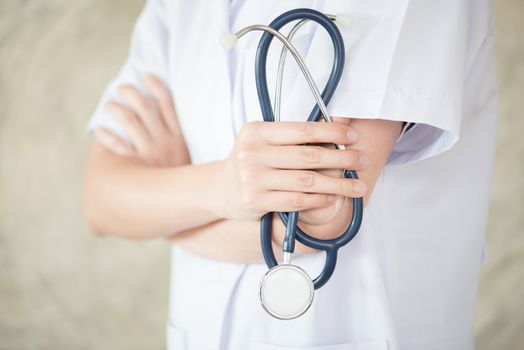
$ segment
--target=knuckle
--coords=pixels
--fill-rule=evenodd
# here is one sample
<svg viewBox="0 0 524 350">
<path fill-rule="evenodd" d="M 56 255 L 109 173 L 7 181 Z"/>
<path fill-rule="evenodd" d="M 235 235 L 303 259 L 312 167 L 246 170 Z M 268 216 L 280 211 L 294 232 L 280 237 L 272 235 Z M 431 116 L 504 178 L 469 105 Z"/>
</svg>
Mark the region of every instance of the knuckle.
<svg viewBox="0 0 524 350">
<path fill-rule="evenodd" d="M 106 102 L 104 106 L 107 111 L 111 112 L 115 109 L 116 105 L 116 103 L 112 101 L 107 101 L 109 102 Z"/>
<path fill-rule="evenodd" d="M 163 153 L 165 158 L 168 159 L 175 159 L 177 154 L 176 150 L 175 148 L 171 146 L 166 144 L 162 149 L 164 150 Z"/>
<path fill-rule="evenodd" d="M 252 121 L 246 124 L 247 125 L 251 128 L 252 128 L 256 131 L 258 130 L 265 125 L 268 125 L 265 122 L 257 120 L 253 121 Z"/>
<path fill-rule="evenodd" d="M 114 116 L 118 117 L 121 116 L 125 117 L 128 112 L 129 111 L 120 104 L 112 101 L 106 103 L 106 110 L 111 114 Z"/>
<path fill-rule="evenodd" d="M 138 120 L 135 114 L 132 112 L 128 110 L 126 110 L 122 108 L 120 111 L 120 112 L 124 119 L 126 123 L 127 123 L 132 126 L 138 126 Z"/>
<path fill-rule="evenodd" d="M 248 168 L 240 171 L 240 181 L 245 184 L 252 184 L 254 183 L 256 178 L 257 178 L 257 175 L 255 171 L 249 168 Z"/>
<path fill-rule="evenodd" d="M 255 121 L 256 122 L 251 122 L 244 125 L 240 131 L 239 136 L 240 141 L 248 142 L 252 141 L 257 135 L 259 131 L 261 122 Z"/>
<path fill-rule="evenodd" d="M 344 159 L 343 163 L 346 168 L 352 168 L 355 166 L 356 152 L 354 151 L 346 151 L 344 155 Z"/>
<path fill-rule="evenodd" d="M 253 121 L 249 123 L 251 128 L 251 130 L 254 134 L 254 136 L 258 136 L 263 128 L 267 126 L 268 126 L 268 124 L 264 122 L 260 121 Z"/>
<path fill-rule="evenodd" d="M 155 163 L 155 158 L 153 154 L 150 150 L 146 148 L 139 151 L 139 155 L 141 159 L 147 163 L 154 165 Z"/>
<path fill-rule="evenodd" d="M 336 193 L 339 195 L 344 195 L 348 194 L 350 189 L 352 188 L 351 183 L 343 179 L 335 179 L 336 189 Z"/>
<path fill-rule="evenodd" d="M 315 147 L 304 147 L 303 152 L 303 156 L 306 161 L 310 163 L 320 163 L 321 153 L 319 149 Z"/>
<path fill-rule="evenodd" d="M 326 124 L 333 136 L 339 137 L 345 140 L 348 128 L 348 127 L 342 124 L 334 122 Z"/>
<path fill-rule="evenodd" d="M 256 198 L 257 197 L 254 192 L 255 191 L 244 191 L 242 194 L 242 199 L 241 197 L 244 207 L 249 211 L 254 211 L 257 209 L 256 206 L 257 201 Z"/>
<path fill-rule="evenodd" d="M 345 181 L 344 182 L 344 190 L 343 194 L 347 197 L 352 197 L 356 196 L 356 193 L 354 189 L 355 181 L 356 180 L 347 180 Z"/>
<path fill-rule="evenodd" d="M 117 139 L 113 137 L 109 137 L 108 140 L 108 144 L 111 148 L 116 149 L 119 145 L 118 141 Z"/>
<path fill-rule="evenodd" d="M 303 138 L 305 139 L 309 139 L 313 136 L 315 131 L 314 130 L 313 123 L 309 122 L 300 122 L 302 123 L 298 123 L 297 127 L 298 131 Z"/>
<path fill-rule="evenodd" d="M 169 105 L 171 104 L 173 99 L 172 98 L 170 91 L 165 87 L 159 87 L 161 91 L 158 92 L 157 96 L 157 100 L 162 103 Z"/>
<path fill-rule="evenodd" d="M 349 132 L 349 127 L 342 124 L 332 123 L 335 127 L 336 132 L 336 136 L 342 141 L 343 140 L 347 140 L 348 130 Z"/>
<path fill-rule="evenodd" d="M 151 74 L 147 77 L 149 82 L 152 86 L 153 86 L 159 89 L 161 89 L 165 88 L 165 85 L 163 81 L 158 77 L 155 75 Z"/>
<path fill-rule="evenodd" d="M 147 98 L 141 94 L 137 92 L 135 95 L 135 99 L 138 109 L 139 107 L 142 111 L 143 110 L 149 109 L 149 102 Z"/>
<path fill-rule="evenodd" d="M 331 198 L 331 195 L 327 194 L 322 194 L 318 201 L 320 206 L 329 206 L 333 204 L 333 202 Z"/>
<path fill-rule="evenodd" d="M 162 158 L 160 154 L 154 149 L 150 149 L 146 151 L 146 155 L 150 162 L 154 164 L 158 164 L 161 162 Z"/>
<path fill-rule="evenodd" d="M 289 204 L 291 208 L 298 210 L 302 209 L 304 206 L 306 198 L 304 197 L 307 196 L 303 193 L 297 192 L 298 193 L 293 193 L 291 196 Z"/>
<path fill-rule="evenodd" d="M 137 116 L 136 116 L 133 114 L 129 115 L 128 115 L 125 121 L 129 126 L 129 128 L 134 130 L 137 131 L 141 129 L 143 129 L 143 127 Z M 145 136 L 139 136 L 138 137 L 142 138 Z"/>
<path fill-rule="evenodd" d="M 155 157 L 157 164 L 162 165 L 169 165 L 171 162 L 170 152 L 168 150 L 164 149 L 158 149 L 158 150 L 156 153 L 156 157 Z"/>
<path fill-rule="evenodd" d="M 316 173 L 312 172 L 303 172 L 299 175 L 298 180 L 299 184 L 303 187 L 311 187 L 315 183 Z"/>
<path fill-rule="evenodd" d="M 236 159 L 239 164 L 247 165 L 252 164 L 255 158 L 255 154 L 254 150 L 249 147 L 243 146 L 236 154 Z"/>
</svg>

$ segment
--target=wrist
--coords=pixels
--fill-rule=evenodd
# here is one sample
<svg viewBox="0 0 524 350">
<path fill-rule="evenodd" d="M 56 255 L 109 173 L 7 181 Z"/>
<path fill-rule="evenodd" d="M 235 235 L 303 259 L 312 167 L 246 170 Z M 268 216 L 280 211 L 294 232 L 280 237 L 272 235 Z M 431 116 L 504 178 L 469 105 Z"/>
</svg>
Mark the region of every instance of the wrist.
<svg viewBox="0 0 524 350">
<path fill-rule="evenodd" d="M 228 194 L 226 190 L 227 186 L 225 182 L 229 180 L 226 174 L 226 160 L 213 161 L 215 162 L 208 163 L 209 168 L 207 178 L 206 185 L 209 208 L 213 215 L 220 219 L 226 219 L 230 217 L 228 201 Z"/>
</svg>

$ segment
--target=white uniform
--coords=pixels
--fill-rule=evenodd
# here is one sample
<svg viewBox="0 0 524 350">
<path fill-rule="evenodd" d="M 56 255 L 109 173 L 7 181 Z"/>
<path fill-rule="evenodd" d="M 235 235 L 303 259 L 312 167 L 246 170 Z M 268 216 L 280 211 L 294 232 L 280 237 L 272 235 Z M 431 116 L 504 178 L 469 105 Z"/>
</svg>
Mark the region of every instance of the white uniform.
<svg viewBox="0 0 524 350">
<path fill-rule="evenodd" d="M 129 82 L 141 86 L 139 74 L 147 70 L 164 78 L 172 90 L 181 125 L 194 163 L 226 158 L 241 127 L 246 121 L 261 120 L 254 82 L 254 55 L 260 34 L 252 34 L 239 40 L 234 50 L 227 52 L 218 43 L 224 34 L 254 23 L 267 24 L 284 11 L 299 7 L 311 7 L 327 13 L 350 13 L 353 19 L 351 26 L 341 29 L 346 45 L 346 68 L 338 90 L 328 108 L 332 115 L 356 118 L 377 118 L 416 122 L 416 126 L 399 139 L 365 209 L 363 225 L 357 237 L 340 251 L 338 266 L 331 280 L 317 292 L 312 307 L 304 316 L 292 321 L 280 321 L 267 316 L 259 304 L 257 290 L 261 277 L 267 269 L 264 265 L 223 263 L 195 256 L 173 247 L 168 338 L 169 348 L 179 350 L 232 349 L 236 350 L 317 349 L 327 350 L 438 349 L 473 349 L 472 324 L 479 270 L 482 258 L 494 145 L 496 106 L 496 89 L 492 49 L 494 20 L 488 0 L 305 1 L 209 0 L 153 0 L 148 2 L 136 25 L 129 57 L 121 72 L 104 94 L 101 103 L 115 96 L 115 85 Z M 321 88 L 331 67 L 332 51 L 326 33 L 315 25 L 306 25 L 294 39 Z M 283 93 L 282 119 L 304 120 L 313 106 L 313 98 L 291 58 L 287 65 Z M 88 127 L 106 126 L 127 138 L 122 129 L 102 108 L 98 108 Z M 294 261 L 315 276 L 325 259 L 320 254 L 299 257 Z M 274 83 L 279 48 L 275 44 L 269 58 L 268 79 L 271 87 Z"/>
</svg>

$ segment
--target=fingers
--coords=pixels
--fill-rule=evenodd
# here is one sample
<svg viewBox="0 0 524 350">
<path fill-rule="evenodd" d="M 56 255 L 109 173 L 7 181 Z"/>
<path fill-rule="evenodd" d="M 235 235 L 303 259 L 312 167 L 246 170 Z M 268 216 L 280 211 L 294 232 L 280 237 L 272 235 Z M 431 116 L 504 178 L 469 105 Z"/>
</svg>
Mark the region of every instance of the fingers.
<svg viewBox="0 0 524 350">
<path fill-rule="evenodd" d="M 352 149 L 343 150 L 331 149 L 319 146 L 275 146 L 271 145 L 260 149 L 259 155 L 261 163 L 270 167 L 284 169 L 343 169 L 360 170 L 364 169 L 368 166 L 370 161 L 366 155 L 356 150 Z"/>
<path fill-rule="evenodd" d="M 259 141 L 266 143 L 277 145 L 296 145 L 308 143 L 352 144 L 356 142 L 358 138 L 357 132 L 352 128 L 341 123 L 302 122 L 283 122 L 275 123 L 253 122 L 247 124 L 243 127 L 239 136 L 241 138 L 247 138 L 248 140 Z"/>
<path fill-rule="evenodd" d="M 141 120 L 146 129 L 145 131 L 149 134 L 152 139 L 157 140 L 161 140 L 167 138 L 166 129 L 163 119 L 153 101 L 147 96 L 135 87 L 127 84 L 118 87 L 118 92 L 129 105 L 129 106 Z"/>
<path fill-rule="evenodd" d="M 260 175 L 259 182 L 264 183 L 264 187 L 272 190 L 310 193 L 331 194 L 354 198 L 362 197 L 366 191 L 366 184 L 361 180 L 348 179 L 343 177 L 334 177 L 328 176 L 312 171 L 286 170 L 277 170 L 270 173 L 264 172 Z M 264 175 L 270 174 L 269 177 Z"/>
<path fill-rule="evenodd" d="M 145 92 L 131 85 L 122 85 L 118 87 L 118 93 L 124 99 L 123 103 L 109 102 L 105 107 L 125 130 L 135 147 L 135 155 L 146 163 L 158 166 L 174 166 L 186 164 L 191 162 L 188 150 L 176 117 L 174 106 L 170 92 L 164 83 L 160 79 L 150 74 L 143 76 L 144 83 L 149 91 Z"/>
<path fill-rule="evenodd" d="M 152 74 L 144 74 L 143 79 L 145 84 L 158 104 L 163 122 L 168 128 L 172 135 L 176 137 L 182 137 L 182 133 L 178 121 L 171 93 L 167 87 L 159 78 Z"/>
<path fill-rule="evenodd" d="M 106 106 L 108 111 L 120 124 L 128 134 L 137 151 L 138 155 L 146 158 L 150 154 L 151 144 L 150 136 L 148 134 L 142 121 L 134 112 L 124 105 L 114 102 L 109 102 Z"/>
<path fill-rule="evenodd" d="M 104 128 L 98 128 L 95 132 L 95 137 L 101 144 L 112 152 L 118 155 L 123 156 L 131 157 L 136 155 L 136 151 L 134 147 L 120 139 L 120 138 L 110 131 Z"/>
</svg>

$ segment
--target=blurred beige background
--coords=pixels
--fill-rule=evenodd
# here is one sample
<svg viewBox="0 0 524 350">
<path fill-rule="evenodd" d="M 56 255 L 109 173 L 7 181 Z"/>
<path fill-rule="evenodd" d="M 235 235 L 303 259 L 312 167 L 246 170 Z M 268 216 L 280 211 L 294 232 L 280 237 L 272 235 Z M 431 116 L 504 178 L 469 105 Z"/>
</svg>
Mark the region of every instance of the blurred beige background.
<svg viewBox="0 0 524 350">
<path fill-rule="evenodd" d="M 126 55 L 131 28 L 143 4 L 143 0 L 48 0 L 44 1 L 0 0 L 0 349 L 161 349 L 164 345 L 164 326 L 167 309 L 168 265 L 168 245 L 162 242 L 134 242 L 111 238 L 96 239 L 89 235 L 78 212 L 79 192 L 89 139 L 84 132 L 84 127 L 104 87 L 115 74 Z M 524 136 L 523 94 L 524 86 L 524 0 L 497 0 L 498 36 L 496 43 L 501 100 L 498 134 L 498 146 L 488 231 L 488 259 L 482 272 L 475 329 L 478 350 L 524 349 Z"/>
</svg>

